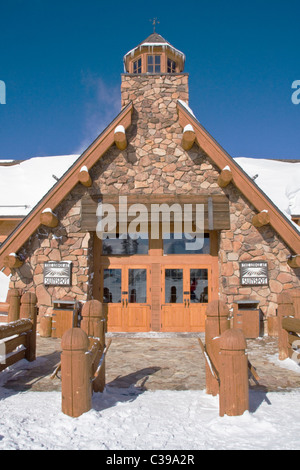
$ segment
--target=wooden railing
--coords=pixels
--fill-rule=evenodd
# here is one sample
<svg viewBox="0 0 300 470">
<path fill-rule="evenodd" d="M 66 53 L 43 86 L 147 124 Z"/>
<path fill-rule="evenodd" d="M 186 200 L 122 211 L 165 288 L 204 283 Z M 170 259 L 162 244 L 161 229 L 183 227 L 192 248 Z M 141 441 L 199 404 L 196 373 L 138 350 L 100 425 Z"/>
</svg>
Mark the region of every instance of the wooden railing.
<svg viewBox="0 0 300 470">
<path fill-rule="evenodd" d="M 242 329 L 230 328 L 229 313 L 228 306 L 223 302 L 216 300 L 209 303 L 206 310 L 205 333 L 205 346 L 199 337 L 198 339 L 206 361 L 206 393 L 216 396 L 219 395 L 219 412 L 220 416 L 228 415 L 233 416 L 242 415 L 244 411 L 249 410 L 249 394 L 248 371 L 257 382 L 259 379 L 255 369 L 247 358 L 246 352 L 246 341 Z"/>
<path fill-rule="evenodd" d="M 279 360 L 283 360 L 290 358 L 299 364 L 300 364 L 300 290 L 295 290 L 288 293 L 280 294 L 278 297 L 278 319 L 279 321 L 278 338 Z"/>
<path fill-rule="evenodd" d="M 52 379 L 55 377 L 59 369 L 61 369 L 62 392 L 62 412 L 72 417 L 77 417 L 91 409 L 92 392 L 103 392 L 105 385 L 105 357 L 111 341 L 105 344 L 105 318 L 101 303 L 96 300 L 92 300 L 85 303 L 81 312 L 82 318 L 80 327 L 70 329 L 65 332 L 62 338 L 61 346 L 62 348 L 61 361 L 52 375 Z"/>
<path fill-rule="evenodd" d="M 0 353 L 1 357 L 0 364 L 0 372 L 22 359 L 26 359 L 30 362 L 36 360 L 36 334 L 37 312 L 37 299 L 35 293 L 27 292 L 21 297 L 21 301 L 19 313 L 20 318 L 12 322 L 0 326 Z"/>
</svg>

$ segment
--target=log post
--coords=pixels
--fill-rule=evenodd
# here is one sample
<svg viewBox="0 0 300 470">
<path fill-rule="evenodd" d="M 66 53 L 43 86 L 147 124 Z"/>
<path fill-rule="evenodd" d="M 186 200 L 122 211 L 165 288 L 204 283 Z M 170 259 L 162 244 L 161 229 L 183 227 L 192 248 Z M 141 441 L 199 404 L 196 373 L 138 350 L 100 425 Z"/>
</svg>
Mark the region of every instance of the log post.
<svg viewBox="0 0 300 470">
<path fill-rule="evenodd" d="M 264 210 L 259 213 L 255 215 L 252 219 L 252 224 L 256 227 L 261 227 L 268 224 L 270 222 L 270 218 L 269 214 L 267 210 Z"/>
<path fill-rule="evenodd" d="M 92 393 L 90 367 L 90 357 L 88 353 L 89 347 L 89 339 L 85 332 L 79 328 L 71 328 L 64 333 L 61 342 L 62 353 L 61 356 L 61 372 L 62 408 L 62 412 L 67 415 L 73 417 L 77 417 L 91 409 Z"/>
<path fill-rule="evenodd" d="M 233 177 L 232 173 L 229 166 L 224 168 L 223 169 L 218 177 L 218 178 L 217 182 L 220 187 L 224 188 L 232 181 Z"/>
<path fill-rule="evenodd" d="M 18 290 L 19 289 L 10 289 L 8 293 L 8 301 L 9 305 L 8 314 L 8 323 L 13 322 L 19 319 L 20 317 L 20 294 Z"/>
<path fill-rule="evenodd" d="M 230 328 L 229 309 L 225 303 L 219 300 L 214 300 L 208 304 L 206 312 L 205 331 L 205 342 L 206 352 L 217 370 L 219 370 L 219 340 L 222 333 Z M 214 396 L 219 393 L 219 383 L 207 364 L 206 365 L 206 393 Z"/>
<path fill-rule="evenodd" d="M 290 317 L 288 316 L 294 317 L 294 309 L 293 300 L 291 296 L 287 293 L 283 293 L 278 295 L 278 300 L 277 298 L 278 306 L 278 342 L 279 356 L 279 360 L 286 360 L 289 356 L 289 351 L 288 332 L 283 328 L 282 324 L 284 317 Z"/>
<path fill-rule="evenodd" d="M 84 304 L 82 310 L 81 314 L 82 318 L 81 323 L 81 328 L 83 329 L 90 339 L 90 349 L 93 342 L 97 337 L 100 343 L 100 347 L 93 361 L 92 374 L 95 373 L 105 347 L 105 315 L 102 303 L 97 300 L 90 300 Z M 103 392 L 105 387 L 105 359 L 103 359 L 103 363 L 104 362 L 99 375 L 93 382 L 93 388 L 94 392 Z"/>
<path fill-rule="evenodd" d="M 20 319 L 30 319 L 32 322 L 32 330 L 27 334 L 26 351 L 25 357 L 28 361 L 33 362 L 36 358 L 36 337 L 37 315 L 37 298 L 35 293 L 31 292 L 27 292 L 22 295 L 21 299 L 20 314 Z"/>
<path fill-rule="evenodd" d="M 228 415 L 229 416 L 237 416 L 241 415 L 247 410 L 249 410 L 249 393 L 248 370 L 248 363 L 247 356 L 245 352 L 246 348 L 246 341 L 242 330 L 238 329 L 231 329 L 226 331 L 221 335 L 220 342 L 220 381 L 219 410 L 220 416 Z"/>
<path fill-rule="evenodd" d="M 87 167 L 85 166 L 83 166 L 80 171 L 78 177 L 79 182 L 86 187 L 91 187 L 92 185 L 92 180 Z"/>
<path fill-rule="evenodd" d="M 56 215 L 57 214 L 54 214 L 50 208 L 47 208 L 41 213 L 40 218 L 40 223 L 51 228 L 53 228 L 57 227 L 58 223 L 58 219 Z"/>
<path fill-rule="evenodd" d="M 181 144 L 184 150 L 190 150 L 195 142 L 196 136 L 195 132 L 192 126 L 192 125 L 189 124 L 185 126 L 183 132 L 182 140 Z"/>
<path fill-rule="evenodd" d="M 121 150 L 122 150 L 126 149 L 127 145 L 127 140 L 124 126 L 120 125 L 118 126 L 117 126 L 114 132 L 114 140 L 117 147 Z"/>
</svg>

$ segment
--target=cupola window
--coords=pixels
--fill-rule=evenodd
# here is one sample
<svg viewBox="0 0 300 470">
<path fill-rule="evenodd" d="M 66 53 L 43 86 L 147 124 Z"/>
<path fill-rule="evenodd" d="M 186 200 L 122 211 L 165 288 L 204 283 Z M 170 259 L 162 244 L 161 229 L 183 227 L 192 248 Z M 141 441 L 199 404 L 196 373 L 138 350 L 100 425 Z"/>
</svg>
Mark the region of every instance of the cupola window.
<svg viewBox="0 0 300 470">
<path fill-rule="evenodd" d="M 168 58 L 167 61 L 167 72 L 170 73 L 175 73 L 176 71 L 176 62 Z"/>
<path fill-rule="evenodd" d="M 159 55 L 148 55 L 147 58 L 147 72 L 150 73 L 160 73 L 161 71 L 161 56 Z"/>
<path fill-rule="evenodd" d="M 137 60 L 133 62 L 133 73 L 140 74 L 142 71 L 142 61 L 140 57 L 138 60 L 137 58 Z"/>
</svg>

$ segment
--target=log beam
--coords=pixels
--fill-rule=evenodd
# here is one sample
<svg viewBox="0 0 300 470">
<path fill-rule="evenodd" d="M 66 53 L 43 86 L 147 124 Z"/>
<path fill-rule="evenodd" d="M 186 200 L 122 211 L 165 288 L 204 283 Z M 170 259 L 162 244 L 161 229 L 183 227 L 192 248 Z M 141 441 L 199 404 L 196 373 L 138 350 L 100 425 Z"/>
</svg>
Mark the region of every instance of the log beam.
<svg viewBox="0 0 300 470">
<path fill-rule="evenodd" d="M 183 133 L 182 140 L 181 144 L 184 150 L 190 150 L 192 147 L 195 141 L 196 137 L 195 132 L 193 128 L 190 124 L 187 124 L 184 128 Z"/>
<path fill-rule="evenodd" d="M 10 253 L 9 255 L 5 257 L 4 262 L 4 264 L 7 268 L 12 269 L 16 269 L 22 266 L 23 265 L 23 261 L 20 259 L 18 255 L 14 253 Z"/>
<path fill-rule="evenodd" d="M 86 187 L 91 187 L 92 185 L 92 180 L 88 170 L 86 166 L 83 166 L 80 171 L 78 177 L 79 182 Z"/>
<path fill-rule="evenodd" d="M 268 224 L 270 222 L 270 218 L 269 214 L 267 210 L 264 210 L 259 213 L 255 215 L 252 219 L 252 224 L 256 227 L 261 227 Z"/>
<path fill-rule="evenodd" d="M 217 182 L 219 186 L 223 188 L 227 186 L 231 182 L 233 178 L 232 173 L 229 167 L 225 167 L 221 172 L 218 178 L 218 180 Z"/>
<path fill-rule="evenodd" d="M 121 150 L 122 150 L 126 149 L 127 145 L 127 140 L 124 126 L 120 125 L 118 126 L 117 126 L 114 132 L 114 140 L 117 147 Z"/>
<path fill-rule="evenodd" d="M 43 225 L 45 225 L 51 228 L 53 228 L 57 227 L 58 223 L 58 219 L 56 215 L 54 214 L 50 208 L 46 208 L 41 214 L 40 217 L 40 223 Z"/>
<path fill-rule="evenodd" d="M 288 259 L 288 265 L 293 268 L 300 268 L 300 254 L 293 256 L 292 257 Z"/>
</svg>

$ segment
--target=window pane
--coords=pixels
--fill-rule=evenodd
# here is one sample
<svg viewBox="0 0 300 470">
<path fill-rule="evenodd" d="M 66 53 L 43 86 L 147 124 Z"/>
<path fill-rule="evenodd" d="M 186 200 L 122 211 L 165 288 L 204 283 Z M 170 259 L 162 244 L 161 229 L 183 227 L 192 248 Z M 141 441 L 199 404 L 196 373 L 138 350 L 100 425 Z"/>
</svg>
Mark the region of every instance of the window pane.
<svg viewBox="0 0 300 470">
<path fill-rule="evenodd" d="M 141 238 L 134 240 L 128 236 L 125 238 L 119 238 L 119 234 L 117 234 L 117 238 L 107 239 L 102 240 L 102 254 L 110 256 L 113 255 L 127 255 L 144 254 L 148 254 L 148 250 L 149 242 L 148 237 L 147 239 Z"/>
<path fill-rule="evenodd" d="M 210 239 L 208 233 L 204 234 L 204 242 L 202 248 L 197 249 L 196 243 L 192 240 L 187 238 L 182 233 L 182 238 L 177 239 L 174 237 L 174 233 L 170 233 L 170 239 L 163 239 L 164 255 L 177 254 L 210 254 Z M 193 248 L 193 244 L 195 249 L 186 249 L 189 248 Z M 181 234 L 175 234 L 179 237 Z"/>
<path fill-rule="evenodd" d="M 153 65 L 148 65 L 148 73 L 153 73 Z"/>
<path fill-rule="evenodd" d="M 147 288 L 146 269 L 128 269 L 128 299 L 129 303 L 147 303 Z"/>
<path fill-rule="evenodd" d="M 190 303 L 208 303 L 208 273 L 207 269 L 190 269 Z"/>
<path fill-rule="evenodd" d="M 153 56 L 150 56 L 149 54 L 148 59 L 148 65 L 153 64 Z"/>
<path fill-rule="evenodd" d="M 155 63 L 156 65 L 160 65 L 160 56 L 157 56 L 156 54 L 155 59 Z"/>
<path fill-rule="evenodd" d="M 103 303 L 121 303 L 121 269 L 104 269 L 103 288 Z"/>
<path fill-rule="evenodd" d="M 183 269 L 165 269 L 165 303 L 183 303 Z"/>
<path fill-rule="evenodd" d="M 160 65 L 155 65 L 155 73 L 160 73 Z"/>
</svg>

